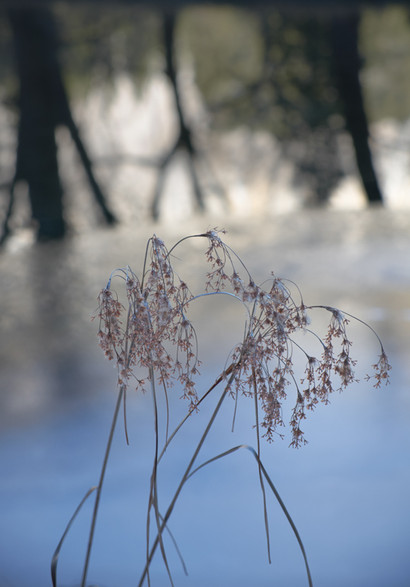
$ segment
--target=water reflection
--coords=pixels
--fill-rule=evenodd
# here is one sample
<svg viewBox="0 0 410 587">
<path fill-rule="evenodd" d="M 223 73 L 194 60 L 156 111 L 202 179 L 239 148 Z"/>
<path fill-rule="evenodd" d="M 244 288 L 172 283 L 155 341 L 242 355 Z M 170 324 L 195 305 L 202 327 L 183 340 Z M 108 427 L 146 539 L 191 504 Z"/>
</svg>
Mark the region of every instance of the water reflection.
<svg viewBox="0 0 410 587">
<path fill-rule="evenodd" d="M 310 444 L 297 452 L 287 448 L 287 441 L 264 447 L 264 460 L 298 526 L 306 546 L 316 587 L 407 586 L 410 578 L 408 489 L 410 484 L 409 446 L 410 405 L 409 396 L 410 274 L 408 261 L 410 217 L 406 214 L 373 210 L 357 213 L 310 210 L 270 220 L 227 221 L 229 243 L 239 249 L 257 279 L 264 279 L 266 267 L 299 283 L 308 303 L 322 302 L 340 306 L 372 323 L 380 334 L 393 364 L 392 383 L 388 390 L 372 390 L 363 382 L 319 409 L 304 426 Z M 96 481 L 115 398 L 113 390 L 114 374 L 96 347 L 96 325 L 89 321 L 99 292 L 112 268 L 130 263 L 138 270 L 146 237 L 153 231 L 168 239 L 184 233 L 184 226 L 144 226 L 137 235 L 130 227 L 79 235 L 74 239 L 4 254 L 0 259 L 1 353 L 0 520 L 0 587 L 42 587 L 49 584 L 49 560 L 66 522 L 86 490 Z M 269 501 L 273 564 L 268 566 L 256 466 L 247 453 L 238 453 L 198 474 L 185 488 L 171 524 L 191 574 L 186 579 L 170 544 L 170 561 L 177 585 L 296 586 L 307 584 L 298 546 L 276 503 Z M 89 582 L 108 587 L 136 585 L 144 555 L 145 517 L 152 452 L 151 402 L 149 397 L 129 397 L 130 447 L 125 446 L 123 431 L 118 432 L 107 478 Z M 201 345 L 210 366 L 203 371 L 205 382 L 211 380 L 224 361 L 219 348 L 230 349 L 231 337 L 238 338 L 237 313 L 213 308 L 214 322 L 209 321 L 209 311 L 198 307 L 194 313 L 203 334 Z M 203 459 L 240 442 L 254 443 L 252 405 L 243 399 L 239 407 L 235 433 L 230 432 L 233 405 L 227 404 L 203 454 Z M 166 502 L 207 418 L 204 411 L 189 424 L 164 463 L 160 497 Z M 62 586 L 78 585 L 90 510 L 87 506 L 73 529 L 62 555 L 60 573 Z M 375 359 L 378 348 L 370 334 L 358 325 L 354 327 L 354 350 L 362 365 L 360 376 Z M 198 242 L 181 255 L 181 273 L 197 266 Z M 153 566 L 152 585 L 167 584 L 160 558 Z M 185 407 L 178 401 L 173 407 L 176 419 Z M 192 229 L 204 222 L 215 223 L 215 219 L 194 220 Z"/>
</svg>

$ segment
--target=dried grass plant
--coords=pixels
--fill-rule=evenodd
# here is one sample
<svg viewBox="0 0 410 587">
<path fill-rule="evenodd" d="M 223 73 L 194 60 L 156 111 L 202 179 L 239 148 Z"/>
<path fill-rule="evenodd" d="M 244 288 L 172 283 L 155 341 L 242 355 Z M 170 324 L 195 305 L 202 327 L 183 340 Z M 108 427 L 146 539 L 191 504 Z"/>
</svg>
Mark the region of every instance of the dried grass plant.
<svg viewBox="0 0 410 587">
<path fill-rule="evenodd" d="M 88 570 L 101 494 L 114 433 L 122 406 L 127 443 L 126 395 L 130 390 L 152 394 L 154 409 L 155 453 L 149 487 L 149 502 L 146 524 L 146 553 L 139 585 L 150 584 L 150 565 L 158 548 L 168 574 L 170 584 L 174 585 L 163 537 L 175 505 L 186 482 L 201 468 L 240 449 L 249 449 L 256 460 L 264 507 L 266 539 L 269 553 L 269 531 L 266 502 L 266 489 L 271 490 L 278 501 L 298 541 L 305 564 L 308 584 L 313 584 L 304 547 L 296 527 L 261 460 L 261 436 L 271 443 L 276 438 L 283 438 L 282 404 L 291 395 L 294 405 L 289 423 L 291 447 L 297 448 L 306 443 L 301 425 L 308 413 L 320 403 L 328 404 L 331 393 L 343 389 L 356 380 L 348 330 L 349 320 L 354 319 L 371 329 L 380 345 L 380 354 L 371 377 L 376 388 L 388 382 L 390 366 L 380 339 L 373 329 L 363 321 L 335 308 L 323 305 L 306 306 L 300 291 L 294 283 L 278 278 L 272 273 L 262 285 L 257 285 L 242 260 L 224 240 L 224 231 L 213 230 L 185 237 L 168 250 L 163 242 L 154 235 L 147 243 L 142 271 L 139 276 L 129 266 L 113 271 L 105 288 L 100 292 L 97 315 L 99 343 L 107 358 L 115 363 L 118 371 L 118 395 L 98 485 L 88 491 L 72 517 L 54 554 L 51 567 L 53 586 L 57 587 L 57 563 L 64 540 L 83 503 L 95 492 L 95 501 L 81 583 L 81 587 L 86 587 Z M 240 302 L 245 310 L 244 334 L 242 340 L 236 344 L 213 385 L 200 395 L 196 383 L 200 362 L 195 328 L 189 318 L 189 308 L 192 303 L 206 296 L 225 296 Z M 163 508 L 158 499 L 158 471 L 168 448 L 187 420 L 193 418 L 207 398 L 214 395 L 218 397 L 216 406 L 188 463 L 177 488 L 167 507 Z M 256 448 L 245 445 L 236 446 L 199 464 L 198 457 L 223 403 L 230 397 L 234 402 L 234 411 L 241 396 L 252 398 L 255 416 Z M 175 253 L 187 239 L 203 239 L 207 244 L 205 253 L 208 269 L 201 292 L 195 294 L 174 269 Z M 183 396 L 187 403 L 186 414 L 172 432 L 168 431 L 172 387 L 177 388 L 177 398 Z M 317 310 L 325 311 L 329 316 L 327 332 L 323 338 L 314 332 L 310 324 L 310 315 Z M 158 392 L 165 393 L 167 430 L 164 443 L 160 445 Z M 306 333 L 321 351 L 315 356 L 297 342 L 297 332 Z M 302 377 L 294 372 L 294 353 L 304 356 L 306 366 Z"/>
</svg>

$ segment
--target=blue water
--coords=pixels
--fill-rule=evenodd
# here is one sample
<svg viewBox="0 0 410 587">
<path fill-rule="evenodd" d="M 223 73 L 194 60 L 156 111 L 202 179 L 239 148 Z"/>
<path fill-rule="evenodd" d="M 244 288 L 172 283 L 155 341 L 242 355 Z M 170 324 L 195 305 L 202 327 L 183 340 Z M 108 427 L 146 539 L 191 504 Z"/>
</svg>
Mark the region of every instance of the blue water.
<svg viewBox="0 0 410 587">
<path fill-rule="evenodd" d="M 364 380 L 317 410 L 304 425 L 309 444 L 298 451 L 288 448 L 289 439 L 263 446 L 263 460 L 299 530 L 307 552 L 314 584 L 318 587 L 407 587 L 410 583 L 408 547 L 410 543 L 410 393 L 410 306 L 409 219 L 394 213 L 367 212 L 362 215 L 311 211 L 298 218 L 298 231 L 289 234 L 294 222 L 289 216 L 268 225 L 233 226 L 231 240 L 258 275 L 266 265 L 297 281 L 311 302 L 335 303 L 371 322 L 381 336 L 393 366 L 391 386 L 374 391 Z M 98 291 L 113 267 L 133 262 L 142 239 L 125 230 L 80 237 L 65 244 L 18 251 L 0 258 L 2 327 L 1 351 L 0 512 L 0 587 L 44 587 L 50 585 L 50 560 L 66 524 L 88 488 L 96 484 L 116 397 L 115 373 L 95 346 L 95 324 L 89 321 Z M 295 537 L 273 496 L 268 495 L 272 564 L 268 565 L 261 496 L 256 465 L 249 452 L 239 451 L 197 473 L 185 487 L 169 523 L 190 573 L 186 578 L 171 541 L 166 537 L 167 554 L 176 586 L 257 586 L 296 587 L 308 585 L 303 562 Z M 125 443 L 123 426 L 120 420 L 106 478 L 88 582 L 99 587 L 130 587 L 137 584 L 145 557 L 145 522 L 153 447 L 151 398 L 130 396 L 128 404 L 129 447 Z M 224 309 L 212 317 L 198 309 L 205 361 L 203 386 L 212 381 L 225 361 L 220 355 L 230 348 L 229 335 L 237 335 L 236 315 Z M 209 416 L 206 407 L 188 423 L 165 458 L 159 480 L 160 502 L 165 508 Z M 231 429 L 233 406 L 229 400 L 216 422 L 200 461 L 242 442 L 255 445 L 252 401 L 241 399 L 234 433 Z M 75 522 L 60 555 L 58 574 L 60 587 L 74 587 L 80 583 L 92 505 L 91 496 Z M 359 327 L 353 329 L 360 376 L 377 357 L 377 343 Z M 157 553 L 151 572 L 152 586 L 168 585 L 161 557 Z M 175 423 L 184 411 L 177 389 L 171 406 Z M 195 258 L 196 249 L 187 251 L 188 262 Z"/>
</svg>

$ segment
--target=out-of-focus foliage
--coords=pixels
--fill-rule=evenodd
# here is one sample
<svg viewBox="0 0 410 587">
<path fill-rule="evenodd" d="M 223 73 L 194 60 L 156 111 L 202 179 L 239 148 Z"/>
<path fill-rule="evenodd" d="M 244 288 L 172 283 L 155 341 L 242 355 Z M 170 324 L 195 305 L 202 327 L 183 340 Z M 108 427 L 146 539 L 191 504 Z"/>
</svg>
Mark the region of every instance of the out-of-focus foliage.
<svg viewBox="0 0 410 587">
<path fill-rule="evenodd" d="M 191 63 L 199 90 L 212 115 L 211 119 L 216 128 L 227 128 L 240 124 L 272 131 L 282 141 L 307 128 L 317 128 L 323 125 L 339 126 L 337 93 L 332 79 L 329 42 L 329 14 L 288 12 L 271 9 L 265 12 L 204 4 L 185 9 L 181 12 L 177 32 L 177 52 L 181 63 Z M 129 73 L 138 88 L 151 71 L 162 68 L 161 14 L 144 6 L 108 4 L 102 5 L 60 2 L 52 5 L 62 41 L 60 56 L 70 96 L 83 95 L 100 84 L 107 87 L 119 72 Z M 360 40 L 363 59 L 362 76 L 370 121 L 390 117 L 402 120 L 410 116 L 410 79 L 406 74 L 410 67 L 410 25 L 408 8 L 389 4 L 383 9 L 363 9 Z M 11 33 L 4 6 L 0 11 L 0 99 L 9 103 L 16 91 L 17 83 L 12 67 L 13 51 Z"/>
<path fill-rule="evenodd" d="M 181 15 L 179 31 L 180 49 L 192 63 L 195 73 L 196 82 L 206 103 L 210 106 L 222 103 L 232 104 L 239 117 L 238 122 L 251 118 L 253 113 L 246 95 L 248 88 L 258 83 L 264 74 L 263 41 L 261 36 L 259 16 L 255 13 L 227 6 L 219 7 L 204 5 L 186 9 Z"/>
<path fill-rule="evenodd" d="M 271 117 L 274 131 L 280 138 L 288 138 L 308 128 L 316 128 L 329 123 L 329 119 L 339 111 L 338 97 L 334 85 L 329 37 L 330 32 L 329 21 L 312 16 L 290 19 L 283 14 L 272 12 L 264 22 L 264 35 L 266 46 L 266 68 L 269 72 L 274 92 L 273 100 L 278 114 L 283 115 Z"/>
<path fill-rule="evenodd" d="M 234 126 L 238 124 L 248 124 L 270 130 L 279 138 L 286 139 L 308 128 L 315 128 L 328 123 L 328 119 L 338 111 L 337 98 L 332 78 L 329 38 L 329 21 L 320 18 L 316 15 L 287 15 L 274 10 L 262 13 L 241 11 L 228 7 L 222 8 L 202 7 L 185 10 L 181 25 L 181 35 L 184 39 L 184 47 L 192 56 L 198 85 L 202 95 L 214 115 L 215 126 Z"/>
<path fill-rule="evenodd" d="M 74 7 L 67 3 L 57 4 L 54 10 L 57 20 L 62 46 L 60 53 L 65 79 L 70 93 L 83 95 L 95 85 L 111 86 L 116 76 L 121 73 L 129 74 L 138 88 L 143 80 L 150 74 L 161 52 L 161 41 L 160 32 L 161 20 L 157 13 L 140 6 L 106 5 L 102 7 L 90 4 L 78 4 Z"/>
<path fill-rule="evenodd" d="M 240 9 L 230 5 L 218 6 L 204 4 L 185 8 L 178 15 L 175 43 L 175 55 L 177 66 L 190 68 L 202 99 L 209 114 L 208 121 L 213 130 L 222 131 L 240 126 L 272 133 L 280 142 L 283 156 L 295 163 L 295 184 L 308 185 L 315 198 L 324 201 L 342 176 L 338 139 L 343 128 L 343 106 L 340 102 L 333 67 L 331 43 L 331 12 L 302 12 L 270 9 L 260 12 L 252 8 Z M 61 40 L 60 60 L 69 98 L 80 99 L 96 88 L 113 89 L 116 76 L 122 73 L 129 76 L 137 91 L 151 75 L 165 69 L 164 49 L 161 12 L 149 9 L 148 5 L 86 4 L 62 2 L 51 5 L 56 18 Z M 406 72 L 410 70 L 410 32 L 409 9 L 389 4 L 383 9 L 364 9 L 361 15 L 360 42 L 363 64 L 361 73 L 369 123 L 387 117 L 404 120 L 410 117 L 410 82 Z M 19 89 L 12 65 L 12 38 L 4 7 L 0 12 L 0 101 L 11 105 Z"/>
<path fill-rule="evenodd" d="M 407 7 L 391 5 L 383 9 L 367 9 L 363 14 L 361 26 L 361 49 L 365 60 L 363 72 L 363 82 L 368 113 L 371 120 L 376 120 L 386 118 L 394 118 L 398 120 L 407 120 L 410 115 L 410 77 L 408 73 L 410 69 L 410 12 Z"/>
<path fill-rule="evenodd" d="M 106 5 L 102 8 L 94 4 L 72 4 L 63 2 L 49 6 L 55 16 L 60 42 L 59 56 L 66 85 L 71 98 L 75 96 L 82 97 L 97 86 L 108 88 L 112 86 L 116 75 L 122 72 L 129 74 L 139 89 L 142 81 L 156 68 L 161 67 L 161 56 L 162 46 L 160 26 L 161 20 L 158 13 L 140 6 Z M 14 69 L 14 52 L 12 34 L 6 10 L 3 6 L 0 10 L 0 100 L 8 105 L 13 104 L 18 90 L 18 82 Z"/>
<path fill-rule="evenodd" d="M 0 101 L 9 105 L 15 96 L 17 89 L 17 79 L 13 69 L 13 47 L 12 32 L 4 9 L 0 9 Z"/>
<path fill-rule="evenodd" d="M 241 125 L 270 132 L 281 141 L 282 152 L 296 163 L 295 183 L 311 186 L 309 191 L 319 200 L 325 200 L 342 175 L 338 153 L 336 131 L 341 129 L 343 120 L 340 114 L 342 109 L 335 86 L 330 38 L 331 20 L 312 13 L 289 14 L 275 10 L 261 12 L 238 10 L 231 7 L 217 8 L 205 7 L 185 9 L 181 19 L 180 34 L 182 48 L 192 61 L 198 87 L 211 116 L 212 126 L 217 129 L 229 129 Z"/>
</svg>

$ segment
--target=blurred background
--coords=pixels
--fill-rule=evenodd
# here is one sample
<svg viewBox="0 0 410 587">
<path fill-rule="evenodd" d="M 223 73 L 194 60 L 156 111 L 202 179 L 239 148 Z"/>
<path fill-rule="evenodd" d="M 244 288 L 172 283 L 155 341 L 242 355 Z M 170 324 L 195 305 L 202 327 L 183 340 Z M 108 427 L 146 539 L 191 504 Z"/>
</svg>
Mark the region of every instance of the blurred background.
<svg viewBox="0 0 410 587">
<path fill-rule="evenodd" d="M 295 2 L 275 5 L 159 4 L 79 2 L 0 2 L 0 587 L 43 587 L 50 584 L 50 560 L 67 522 L 88 488 L 96 484 L 116 398 L 116 374 L 97 346 L 97 324 L 91 321 L 99 292 L 113 269 L 127 265 L 140 272 L 147 239 L 155 232 L 170 246 L 183 236 L 217 226 L 227 230 L 226 241 L 237 251 L 256 280 L 261 282 L 273 272 L 300 285 L 306 304 L 334 305 L 366 321 L 379 333 L 393 367 L 390 387 L 375 390 L 364 378 L 380 353 L 376 339 L 359 322 L 350 324 L 359 382 L 312 413 L 304 428 L 309 444 L 300 450 L 288 449 L 289 436 L 263 448 L 263 459 L 303 538 L 316 587 L 405 587 L 409 586 L 410 381 L 410 181 L 410 10 L 403 4 L 377 3 L 335 9 L 320 2 L 307 8 Z M 186 578 L 171 542 L 167 545 L 176 586 L 307 586 L 302 557 L 290 528 L 273 497 L 268 498 L 273 564 L 268 564 L 258 472 L 250 454 L 238 452 L 200 471 L 185 487 L 170 524 L 189 570 Z M 118 428 L 103 493 L 88 585 L 126 587 L 137 584 L 145 556 L 145 520 L 153 453 L 153 418 L 151 397 L 128 395 L 130 446 L 126 446 L 122 424 Z M 193 309 L 203 364 L 199 387 L 205 389 L 224 368 L 226 357 L 244 330 L 237 308 L 207 300 Z M 202 454 L 204 460 L 239 443 L 256 444 L 251 400 L 240 400 L 235 428 L 231 433 L 234 406 L 228 401 Z M 167 455 L 160 478 L 161 501 L 165 507 L 212 409 L 211 403 L 191 419 Z M 86 503 L 63 548 L 58 572 L 60 586 L 79 586 L 92 504 Z M 200 289 L 204 247 L 197 241 L 182 245 L 178 253 L 179 270 Z M 152 567 L 152 585 L 169 584 L 159 555 Z M 171 405 L 173 424 L 183 415 L 186 405 L 176 400 Z M 291 396 L 285 417 L 294 405 Z"/>
</svg>

